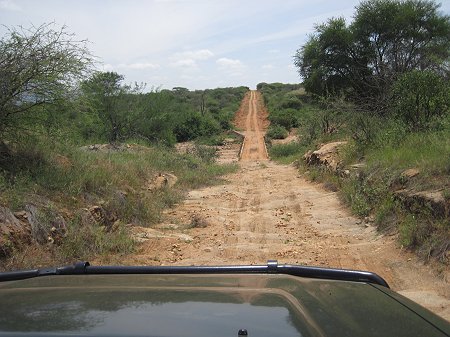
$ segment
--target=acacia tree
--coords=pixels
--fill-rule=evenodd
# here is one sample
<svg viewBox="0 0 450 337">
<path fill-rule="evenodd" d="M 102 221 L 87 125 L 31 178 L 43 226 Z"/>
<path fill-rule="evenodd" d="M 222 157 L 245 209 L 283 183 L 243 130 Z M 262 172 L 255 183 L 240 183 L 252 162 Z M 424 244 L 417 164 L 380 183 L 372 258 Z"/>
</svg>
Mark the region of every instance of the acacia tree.
<svg viewBox="0 0 450 337">
<path fill-rule="evenodd" d="M 331 19 L 327 23 L 316 26 L 315 32 L 303 47 L 299 49 L 294 57 L 294 62 L 303 78 L 306 90 L 321 95 L 332 93 L 343 92 L 354 99 L 365 103 L 368 108 L 382 110 L 387 106 L 386 100 L 389 96 L 390 87 L 404 72 L 431 69 L 437 72 L 442 72 L 446 65 L 450 54 L 450 17 L 439 13 L 439 5 L 432 1 L 414 0 L 375 0 L 362 2 L 356 9 L 353 23 L 348 26 L 343 19 Z"/>
<path fill-rule="evenodd" d="M 102 122 L 108 137 L 109 142 L 112 143 L 124 138 L 128 133 L 137 97 L 132 94 L 138 94 L 139 88 L 132 89 L 129 85 L 123 84 L 124 76 L 114 72 L 96 72 L 87 80 L 82 83 L 82 90 L 89 103 L 89 106 L 93 113 L 97 113 L 99 118 Z"/>
<path fill-rule="evenodd" d="M 47 24 L 27 29 L 21 27 L 9 29 L 7 34 L 0 41 L 0 144 L 5 148 L 4 141 L 13 140 L 15 134 L 39 122 L 40 114 L 47 109 L 57 106 L 62 103 L 76 83 L 86 75 L 92 63 L 92 58 L 86 46 L 86 42 L 76 40 L 73 34 L 68 33 L 65 27 L 56 30 L 53 24 Z"/>
</svg>

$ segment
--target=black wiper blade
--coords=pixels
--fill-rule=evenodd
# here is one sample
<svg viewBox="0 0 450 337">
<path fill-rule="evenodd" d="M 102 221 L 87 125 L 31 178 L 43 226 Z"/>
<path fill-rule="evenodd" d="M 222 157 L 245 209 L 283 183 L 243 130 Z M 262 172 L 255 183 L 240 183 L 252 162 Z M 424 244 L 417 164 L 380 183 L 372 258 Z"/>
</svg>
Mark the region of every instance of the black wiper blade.
<svg viewBox="0 0 450 337">
<path fill-rule="evenodd" d="M 93 275 L 116 274 L 253 274 L 257 273 L 268 274 L 283 274 L 301 277 L 334 280 L 361 282 L 377 284 L 389 288 L 389 286 L 383 278 L 373 272 L 341 269 L 314 267 L 283 264 L 285 265 L 278 265 L 277 261 L 268 261 L 268 265 L 232 266 L 92 266 L 87 262 L 79 262 L 73 265 L 54 268 L 48 268 L 2 273 L 0 275 L 0 281 L 9 281 L 51 275 Z"/>
<path fill-rule="evenodd" d="M 20 280 L 37 277 L 43 276 L 56 275 L 67 275 L 86 274 L 86 267 L 90 265 L 89 262 L 77 262 L 76 264 L 59 267 L 52 267 L 35 269 L 25 270 L 21 270 L 9 272 L 4 272 L 0 273 L 0 282 L 5 281 L 9 281 Z"/>
</svg>

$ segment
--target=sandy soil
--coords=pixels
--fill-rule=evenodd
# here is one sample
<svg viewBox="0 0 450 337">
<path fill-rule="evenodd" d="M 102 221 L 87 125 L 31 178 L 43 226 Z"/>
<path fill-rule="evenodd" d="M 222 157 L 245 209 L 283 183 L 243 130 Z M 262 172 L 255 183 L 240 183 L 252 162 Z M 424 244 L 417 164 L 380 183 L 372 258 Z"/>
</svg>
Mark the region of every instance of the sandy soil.
<svg viewBox="0 0 450 337">
<path fill-rule="evenodd" d="M 135 236 L 142 243 L 137 254 L 125 258 L 121 263 L 155 265 L 187 265 L 264 264 L 270 259 L 276 259 L 280 263 L 298 264 L 368 270 L 375 272 L 387 280 L 392 288 L 450 321 L 450 289 L 448 281 L 449 271 L 444 269 L 438 276 L 435 268 L 425 265 L 412 254 L 398 247 L 395 236 L 380 236 L 370 223 L 365 223 L 350 215 L 349 211 L 341 204 L 336 194 L 325 190 L 320 186 L 307 181 L 293 166 L 279 165 L 268 160 L 263 138 L 267 124 L 266 117 L 267 113 L 262 107 L 261 97 L 255 92 L 251 92 L 244 101 L 235 121 L 246 136 L 241 152 L 240 171 L 225 177 L 227 183 L 190 192 L 186 201 L 165 213 L 165 222 L 151 229 L 139 227 L 133 229 Z"/>
<path fill-rule="evenodd" d="M 268 160 L 268 155 L 264 139 L 265 131 L 267 124 L 267 113 L 265 109 L 263 109 L 261 94 L 256 91 L 250 91 L 250 95 L 247 95 L 246 100 L 249 100 L 248 105 L 248 110 L 241 108 L 235 119 L 235 123 L 242 128 L 244 126 L 244 135 L 245 137 L 241 151 L 240 158 L 243 161 Z"/>
</svg>

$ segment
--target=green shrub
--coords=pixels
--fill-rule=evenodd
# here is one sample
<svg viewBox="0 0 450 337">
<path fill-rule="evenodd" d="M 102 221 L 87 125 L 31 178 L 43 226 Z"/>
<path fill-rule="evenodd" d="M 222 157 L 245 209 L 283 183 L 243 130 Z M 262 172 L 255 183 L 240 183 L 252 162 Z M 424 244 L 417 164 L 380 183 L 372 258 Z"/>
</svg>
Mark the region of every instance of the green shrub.
<svg viewBox="0 0 450 337">
<path fill-rule="evenodd" d="M 272 124 L 274 124 L 282 126 L 286 129 L 290 129 L 294 127 L 298 127 L 298 113 L 296 110 L 289 108 L 282 110 L 277 110 L 270 112 L 269 119 Z"/>
<path fill-rule="evenodd" d="M 432 71 L 423 71 L 415 70 L 404 74 L 396 81 L 392 89 L 392 97 L 391 99 L 393 112 L 398 116 L 413 130 L 420 130 L 428 128 L 434 119 L 449 113 L 450 105 L 450 82 Z"/>
<path fill-rule="evenodd" d="M 283 139 L 287 137 L 288 135 L 288 131 L 283 127 L 279 125 L 271 125 L 268 130 L 266 134 L 267 137 L 271 139 Z"/>
<path fill-rule="evenodd" d="M 295 96 L 285 96 L 282 100 L 280 104 L 280 107 L 286 109 L 291 109 L 298 110 L 302 108 L 303 104 L 300 98 Z"/>
<path fill-rule="evenodd" d="M 116 254 L 120 254 L 131 253 L 134 249 L 135 243 L 123 225 L 119 225 L 114 231 L 106 231 L 105 228 L 97 224 L 87 225 L 83 225 L 80 218 L 75 218 L 68 224 L 67 233 L 61 245 L 58 249 L 60 255 L 63 260 L 87 260 L 97 255 Z"/>
<path fill-rule="evenodd" d="M 404 246 L 408 247 L 412 247 L 416 245 L 417 245 L 417 233 L 419 226 L 418 222 L 416 218 L 413 214 L 409 214 L 400 222 L 399 227 L 400 241 Z"/>
<path fill-rule="evenodd" d="M 274 145 L 269 148 L 269 154 L 270 158 L 274 160 L 283 164 L 289 164 L 300 159 L 303 154 L 306 150 L 306 148 L 298 143 L 296 141 L 292 143 L 284 144 L 278 144 Z"/>
<path fill-rule="evenodd" d="M 366 193 L 364 193 L 364 187 L 356 180 L 350 180 L 343 183 L 342 194 L 344 200 L 350 207 L 353 213 L 361 217 L 364 217 L 369 215 L 373 205 L 370 204 Z"/>
</svg>

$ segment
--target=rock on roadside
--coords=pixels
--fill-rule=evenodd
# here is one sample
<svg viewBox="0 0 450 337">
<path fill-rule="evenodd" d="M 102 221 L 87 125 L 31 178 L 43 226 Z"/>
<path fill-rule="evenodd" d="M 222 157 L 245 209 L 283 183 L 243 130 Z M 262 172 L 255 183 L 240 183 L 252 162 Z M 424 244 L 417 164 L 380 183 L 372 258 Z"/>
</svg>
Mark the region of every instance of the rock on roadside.
<svg viewBox="0 0 450 337">
<path fill-rule="evenodd" d="M 333 172 L 337 172 L 340 168 L 341 162 L 339 158 L 339 148 L 348 143 L 345 141 L 339 141 L 325 144 L 321 146 L 319 150 L 313 151 L 308 151 L 303 157 L 307 165 L 312 166 L 324 166 L 329 169 Z"/>
<path fill-rule="evenodd" d="M 17 248 L 25 244 L 29 244 L 31 241 L 31 228 L 28 223 L 20 221 L 8 208 L 0 206 L 0 257 L 4 257 L 8 256 Z"/>
</svg>

